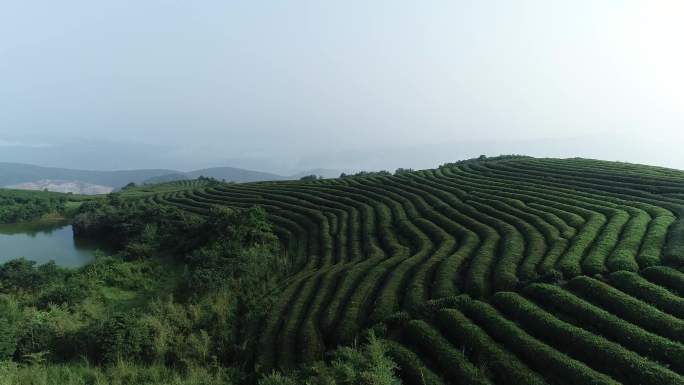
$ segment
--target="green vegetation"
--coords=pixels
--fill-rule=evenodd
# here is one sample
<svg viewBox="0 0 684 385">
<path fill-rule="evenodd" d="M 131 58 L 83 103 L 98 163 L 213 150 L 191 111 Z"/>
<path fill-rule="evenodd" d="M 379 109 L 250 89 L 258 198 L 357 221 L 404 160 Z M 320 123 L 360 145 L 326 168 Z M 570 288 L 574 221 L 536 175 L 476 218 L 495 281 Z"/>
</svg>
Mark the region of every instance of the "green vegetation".
<svg viewBox="0 0 684 385">
<path fill-rule="evenodd" d="M 136 186 L 72 207 L 76 235 L 108 240 L 118 251 L 76 271 L 12 260 L 0 269 L 0 357 L 5 359 L 8 376 L 21 379 L 33 375 L 93 378 L 89 383 L 124 383 L 123 377 L 140 383 L 365 384 L 557 384 L 684 384 L 684 231 L 684 172 L 635 165 L 580 159 L 554 160 L 514 156 L 480 157 L 432 169 L 364 172 L 329 180 L 311 176 L 294 181 L 229 184 L 210 178 Z"/>
<path fill-rule="evenodd" d="M 299 180 L 304 181 L 314 181 L 322 179 L 324 179 L 324 178 L 315 174 L 310 174 L 312 175 L 308 175 L 300 177 Z"/>
<path fill-rule="evenodd" d="M 49 215 L 60 217 L 66 215 L 72 211 L 74 207 L 78 206 L 77 198 L 69 194 L 16 190 L 0 189 L 0 223 L 11 223 L 34 220 Z"/>
</svg>

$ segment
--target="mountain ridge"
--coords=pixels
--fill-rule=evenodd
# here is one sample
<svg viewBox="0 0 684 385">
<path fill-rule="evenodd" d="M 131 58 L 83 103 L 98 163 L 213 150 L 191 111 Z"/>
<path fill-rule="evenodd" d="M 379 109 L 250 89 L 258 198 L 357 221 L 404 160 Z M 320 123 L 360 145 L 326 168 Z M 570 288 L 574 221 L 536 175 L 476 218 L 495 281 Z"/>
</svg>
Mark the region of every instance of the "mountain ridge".
<svg viewBox="0 0 684 385">
<path fill-rule="evenodd" d="M 114 191 L 130 183 L 141 184 L 148 184 L 187 179 L 195 179 L 201 176 L 240 183 L 275 180 L 297 179 L 302 175 L 309 175 L 312 171 L 304 171 L 291 176 L 287 176 L 266 172 L 226 166 L 205 168 L 186 172 L 170 169 L 141 169 L 119 170 L 88 170 L 40 166 L 23 163 L 7 162 L 0 162 L 0 186 L 17 188 L 23 186 L 28 189 L 35 189 L 37 185 L 43 186 L 45 181 L 59 181 L 76 185 L 83 184 L 111 187 Z"/>
</svg>

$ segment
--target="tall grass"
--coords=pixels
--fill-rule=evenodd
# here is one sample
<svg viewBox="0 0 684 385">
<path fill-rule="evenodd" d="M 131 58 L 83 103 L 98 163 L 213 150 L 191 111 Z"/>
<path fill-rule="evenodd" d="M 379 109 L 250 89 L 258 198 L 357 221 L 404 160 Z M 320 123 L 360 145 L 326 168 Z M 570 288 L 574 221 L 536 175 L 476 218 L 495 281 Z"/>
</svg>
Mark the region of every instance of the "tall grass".
<svg viewBox="0 0 684 385">
<path fill-rule="evenodd" d="M 121 361 L 111 366 L 105 367 L 92 366 L 87 363 L 71 364 L 39 364 L 27 366 L 17 364 L 13 362 L 5 361 L 0 363 L 0 385 L 144 385 L 230 385 L 238 383 L 239 378 L 237 370 L 217 367 L 189 367 L 182 371 L 158 365 L 152 366 L 141 366 Z"/>
</svg>

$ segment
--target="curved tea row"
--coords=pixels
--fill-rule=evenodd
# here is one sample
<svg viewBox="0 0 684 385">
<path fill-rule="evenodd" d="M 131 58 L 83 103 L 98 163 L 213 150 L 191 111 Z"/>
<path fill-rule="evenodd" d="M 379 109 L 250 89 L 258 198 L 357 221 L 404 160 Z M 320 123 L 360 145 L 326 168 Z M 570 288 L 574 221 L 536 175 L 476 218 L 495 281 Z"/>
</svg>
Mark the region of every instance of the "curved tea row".
<svg viewBox="0 0 684 385">
<path fill-rule="evenodd" d="M 170 204 L 201 215 L 216 205 L 237 207 L 264 206 L 297 272 L 288 279 L 265 330 L 263 367 L 287 367 L 321 357 L 323 352 L 340 344 L 351 343 L 362 329 L 382 322 L 400 310 L 416 316 L 427 301 L 467 294 L 477 306 L 520 301 L 513 291 L 520 291 L 525 298 L 539 286 L 527 284 L 546 280 L 610 274 L 633 274 L 654 265 L 684 266 L 684 173 L 671 170 L 581 159 L 562 160 L 523 158 L 504 158 L 499 160 L 469 161 L 446 165 L 436 169 L 390 175 L 382 173 L 328 180 L 234 184 L 182 182 L 151 196 L 140 197 L 139 204 Z M 395 355 L 404 360 L 413 360 L 411 351 L 395 344 Z M 410 331 L 427 327 L 419 322 L 413 322 Z M 474 370 L 466 365 L 460 369 L 464 374 Z M 458 317 L 469 315 L 464 309 Z"/>
<path fill-rule="evenodd" d="M 539 283 L 530 284 L 519 292 L 498 292 L 487 302 L 462 296 L 433 301 L 427 304 L 420 317 L 413 319 L 398 316 L 387 323 L 391 325 L 388 344 L 390 354 L 400 365 L 402 377 L 407 384 L 444 384 L 448 383 L 483 384 L 682 384 L 684 371 L 684 303 L 679 295 L 684 279 L 684 273 L 665 267 L 650 267 L 640 274 L 624 271 L 612 273 L 603 280 L 583 276 L 574 278 L 562 286 Z"/>
</svg>

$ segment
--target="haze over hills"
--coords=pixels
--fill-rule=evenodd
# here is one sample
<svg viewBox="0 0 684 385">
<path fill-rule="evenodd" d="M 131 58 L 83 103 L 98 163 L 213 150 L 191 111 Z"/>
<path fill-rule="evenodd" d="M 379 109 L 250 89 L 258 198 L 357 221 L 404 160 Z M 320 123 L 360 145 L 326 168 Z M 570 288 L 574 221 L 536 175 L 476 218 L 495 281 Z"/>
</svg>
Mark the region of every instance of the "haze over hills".
<svg viewBox="0 0 684 385">
<path fill-rule="evenodd" d="M 70 181 L 45 179 L 33 182 L 29 182 L 6 186 L 5 187 L 12 189 L 24 190 L 47 191 L 63 193 L 70 193 L 87 195 L 108 194 L 116 189 L 113 187 L 100 185 L 78 181 Z"/>
<path fill-rule="evenodd" d="M 67 169 L 124 170 L 148 169 L 153 170 L 163 169 L 170 173 L 224 166 L 264 172 L 284 176 L 301 176 L 313 173 L 327 177 L 337 177 L 342 171 L 348 174 L 360 171 L 394 170 L 400 168 L 424 169 L 456 159 L 472 158 L 484 154 L 488 156 L 516 153 L 539 157 L 579 157 L 638 163 L 684 169 L 684 157 L 678 149 L 681 142 L 672 137 L 658 136 L 642 138 L 605 132 L 592 135 L 569 134 L 565 138 L 507 139 L 503 137 L 477 140 L 466 137 L 456 140 L 416 142 L 409 144 L 383 143 L 360 143 L 351 147 L 342 144 L 311 146 L 288 143 L 269 148 L 259 140 L 236 148 L 230 141 L 217 140 L 208 145 L 188 143 L 162 145 L 131 141 L 72 140 L 64 143 L 57 138 L 18 138 L 12 142 L 0 133 L 0 162 L 43 165 Z"/>
<path fill-rule="evenodd" d="M 173 173 L 173 170 L 157 169 L 124 170 L 116 171 L 107 171 L 81 170 L 62 168 L 45 167 L 19 163 L 0 163 L 0 186 L 12 186 L 21 184 L 48 180 L 59 181 L 75 181 L 117 188 L 125 185 L 130 182 L 139 183 L 156 176 Z"/>
<path fill-rule="evenodd" d="M 131 182 L 138 184 L 145 184 L 166 182 L 176 180 L 195 179 L 201 176 L 210 177 L 222 180 L 236 182 L 251 182 L 273 180 L 298 179 L 300 175 L 308 175 L 316 171 L 303 172 L 297 175 L 289 176 L 230 167 L 221 167 L 207 168 L 186 172 L 168 169 L 149 169 L 104 171 L 46 167 L 17 163 L 6 163 L 0 162 L 0 186 L 4 187 L 33 190 L 41 190 L 46 189 L 50 191 L 69 192 L 84 194 L 94 194 L 107 193 L 120 188 Z M 329 176 L 335 170 L 317 170 L 323 175 Z"/>
</svg>

